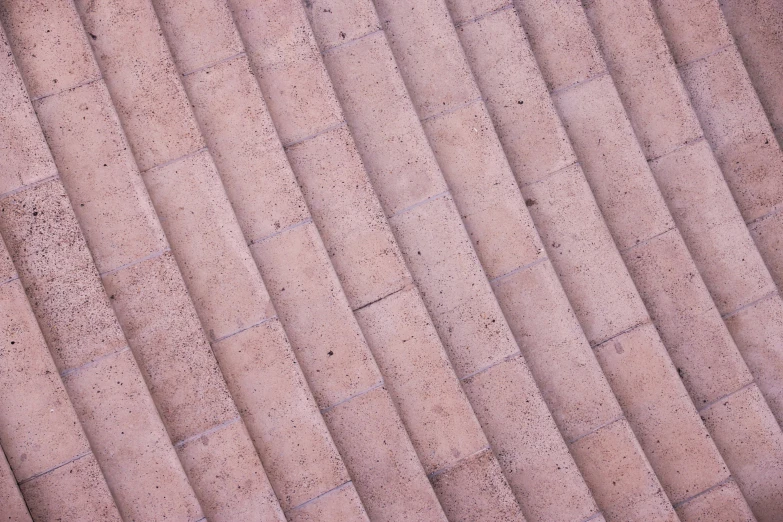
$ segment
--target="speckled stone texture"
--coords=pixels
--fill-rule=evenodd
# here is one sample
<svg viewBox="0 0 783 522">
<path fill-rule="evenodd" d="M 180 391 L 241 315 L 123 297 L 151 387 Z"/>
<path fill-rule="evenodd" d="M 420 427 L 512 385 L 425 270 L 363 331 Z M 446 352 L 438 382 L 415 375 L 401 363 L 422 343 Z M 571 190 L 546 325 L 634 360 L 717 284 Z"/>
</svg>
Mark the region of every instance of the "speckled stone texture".
<svg viewBox="0 0 783 522">
<path fill-rule="evenodd" d="M 291 522 L 783 522 L 783 99 L 783 6 L 774 0 L 0 0 L 0 522 L 76 521 Z"/>
</svg>

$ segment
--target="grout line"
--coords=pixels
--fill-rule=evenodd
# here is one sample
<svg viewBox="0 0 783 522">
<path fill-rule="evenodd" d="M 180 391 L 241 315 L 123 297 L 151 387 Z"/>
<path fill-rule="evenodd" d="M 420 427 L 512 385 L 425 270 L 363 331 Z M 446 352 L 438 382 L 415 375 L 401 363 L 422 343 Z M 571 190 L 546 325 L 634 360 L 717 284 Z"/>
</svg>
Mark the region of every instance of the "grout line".
<svg viewBox="0 0 783 522">
<path fill-rule="evenodd" d="M 18 273 L 17 275 L 2 281 L 0 281 L 0 287 L 15 281 L 19 280 L 19 278 Z"/>
<path fill-rule="evenodd" d="M 61 378 L 64 378 L 70 375 L 88 368 L 93 367 L 97 365 L 107 359 L 116 356 L 125 352 L 129 350 L 129 346 L 126 345 L 119 350 L 101 356 L 80 366 L 64 370 L 60 374 Z"/>
<path fill-rule="evenodd" d="M 550 91 L 550 96 L 554 97 L 564 92 L 603 77 L 609 74 L 608 70 L 605 70 L 602 72 L 594 75 L 584 79 L 568 85 L 560 87 Z"/>
<path fill-rule="evenodd" d="M 38 97 L 30 100 L 31 104 L 38 101 L 67 92 L 72 91 L 81 87 L 89 85 L 103 79 L 102 74 L 96 78 L 91 79 L 80 83 L 72 87 L 65 89 L 49 94 Z"/>
<path fill-rule="evenodd" d="M 404 214 L 420 206 L 440 198 L 450 195 L 450 190 L 446 190 L 442 192 L 437 194 L 436 194 L 407 207 L 397 211 L 387 218 L 390 220 L 396 217 Z"/>
<path fill-rule="evenodd" d="M 349 480 L 345 482 L 312 498 L 296 506 L 292 507 L 287 510 L 289 513 L 293 511 L 301 508 L 320 499 L 325 496 L 329 494 L 340 490 L 353 483 Z"/>
<path fill-rule="evenodd" d="M 582 522 L 590 522 L 590 521 L 594 520 L 600 516 L 602 516 L 602 512 L 599 510 L 594 514 L 587 518 L 581 521 Z"/>
<path fill-rule="evenodd" d="M 368 307 L 381 301 L 396 294 L 401 292 L 411 287 L 410 283 L 404 285 L 398 289 L 392 291 L 376 299 L 365 304 L 361 305 L 356 308 L 352 309 L 352 312 L 356 313 L 363 309 Z"/>
<path fill-rule="evenodd" d="M 675 509 L 698 497 L 706 494 L 722 486 L 723 485 L 733 481 L 731 474 L 725 479 L 710 487 L 701 492 L 694 495 L 676 503 L 671 504 Z"/>
<path fill-rule="evenodd" d="M 722 315 L 722 318 L 725 320 L 741 312 L 746 309 L 755 305 L 767 299 L 778 295 L 778 291 L 775 290 L 757 299 L 739 307 L 733 311 L 727 313 Z"/>
<path fill-rule="evenodd" d="M 232 60 L 243 55 L 247 53 L 243 50 L 233 55 L 226 57 L 203 66 L 186 73 L 181 73 L 182 77 L 186 77 L 204 70 L 221 64 Z"/>
<path fill-rule="evenodd" d="M 779 213 L 783 210 L 783 202 L 776 205 L 767 213 L 750 221 L 746 222 L 746 225 L 750 228 L 762 221 Z"/>
<path fill-rule="evenodd" d="M 451 108 L 435 114 L 433 114 L 424 118 L 419 118 L 422 123 L 427 121 L 451 114 L 471 105 L 475 103 L 484 101 L 482 96 L 478 96 L 480 97 L 475 98 Z"/>
<path fill-rule="evenodd" d="M 677 69 L 685 68 L 699 61 L 705 60 L 709 58 L 714 55 L 718 54 L 734 46 L 734 43 L 732 42 L 721 47 L 707 54 L 691 60 L 685 63 L 676 65 Z"/>
<path fill-rule="evenodd" d="M 160 169 L 205 151 L 208 151 L 208 147 L 203 147 L 185 154 L 176 158 L 167 161 L 149 168 L 144 171 L 140 171 L 142 175 L 153 172 L 152 171 Z"/>
<path fill-rule="evenodd" d="M 569 446 L 588 436 L 593 434 L 599 431 L 604 428 L 624 419 L 626 417 L 622 414 L 615 418 L 610 420 L 603 424 L 579 436 L 567 442 Z"/>
<path fill-rule="evenodd" d="M 53 180 L 59 179 L 59 175 L 56 173 L 53 175 L 45 178 L 13 189 L 0 195 L 0 200 L 5 199 L 11 196 L 24 191 L 49 182 Z"/>
<path fill-rule="evenodd" d="M 540 178 L 536 179 L 536 180 L 523 183 L 520 184 L 520 189 L 526 187 L 536 184 L 540 183 L 563 172 L 568 169 L 574 166 L 581 166 L 581 163 L 577 160 L 558 168 L 545 174 Z"/>
<path fill-rule="evenodd" d="M 283 144 L 283 147 L 286 151 L 287 149 L 305 142 L 315 138 L 321 135 L 331 131 L 337 129 L 347 126 L 346 120 L 343 120 L 338 123 L 332 125 L 305 137 L 295 140 L 289 143 Z"/>
<path fill-rule="evenodd" d="M 702 406 L 698 411 L 700 413 L 704 412 L 712 406 L 754 385 L 756 381 L 752 380 L 745 385 L 734 391 L 717 398 L 710 402 Z"/>
<path fill-rule="evenodd" d="M 656 234 L 644 240 L 638 241 L 638 242 L 619 251 L 620 254 L 622 255 L 638 247 L 645 245 L 662 236 L 677 229 L 675 225 L 673 227 Z"/>
<path fill-rule="evenodd" d="M 248 326 L 240 329 L 234 332 L 213 340 L 211 342 L 215 344 L 246 331 L 278 319 L 278 317 L 276 314 Z"/>
<path fill-rule="evenodd" d="M 214 433 L 234 424 L 241 421 L 241 417 L 239 415 L 235 417 L 224 422 L 214 426 L 204 431 L 186 438 L 174 444 L 175 448 L 180 448 L 191 442 L 195 441 L 204 436 Z"/>
<path fill-rule="evenodd" d="M 311 216 L 299 222 L 289 225 L 269 235 L 250 241 L 247 246 L 250 246 L 263 242 L 289 231 L 311 223 L 313 222 Z"/>
<path fill-rule="evenodd" d="M 648 318 L 644 321 L 636 324 L 605 339 L 592 345 L 593 349 L 597 349 L 601 346 L 616 338 L 632 331 L 640 327 L 651 323 L 651 319 Z"/>
<path fill-rule="evenodd" d="M 67 465 L 76 461 L 84 457 L 92 454 L 92 450 L 88 450 L 88 451 L 78 455 L 70 459 L 47 470 L 36 474 L 32 476 L 17 482 L 18 485 L 21 485 L 47 474 Z"/>
<path fill-rule="evenodd" d="M 120 266 L 106 271 L 99 274 L 102 277 L 111 275 L 126 268 L 128 268 L 144 262 L 161 256 L 171 251 L 170 247 L 167 247 L 159 251 L 154 252 L 146 256 L 130 262 Z"/>
<path fill-rule="evenodd" d="M 196 522 L 207 522 L 208 519 L 206 517 L 202 517 L 202 518 L 195 521 Z"/>
<path fill-rule="evenodd" d="M 512 270 L 504 274 L 497 276 L 489 281 L 491 285 L 495 283 L 500 282 L 520 272 L 536 266 L 550 259 L 546 256 L 545 256 L 535 261 L 524 265 L 523 265 Z"/>
<path fill-rule="evenodd" d="M 333 51 L 340 48 L 354 44 L 361 40 L 372 36 L 378 33 L 382 33 L 384 29 L 380 28 L 350 40 L 341 42 L 337 44 L 327 48 L 321 51 L 321 54 L 324 55 Z"/>
<path fill-rule="evenodd" d="M 513 1 L 509 3 L 493 10 L 477 16 L 473 18 L 453 23 L 457 29 L 458 28 L 471 23 L 477 22 L 498 13 L 505 11 L 514 7 Z"/>
<path fill-rule="evenodd" d="M 471 454 L 464 457 L 438 470 L 434 471 L 427 475 L 430 480 L 438 476 L 448 472 L 455 468 L 461 464 L 487 451 L 491 451 L 491 447 L 488 445 Z"/>
<path fill-rule="evenodd" d="M 384 381 L 382 380 L 369 388 L 362 391 L 356 393 L 346 398 L 341 400 L 334 404 L 320 409 L 320 411 L 322 414 L 327 412 L 353 399 L 375 390 L 379 388 L 384 386 Z"/>
<path fill-rule="evenodd" d="M 494 362 L 471 373 L 458 379 L 463 382 L 479 374 L 489 370 L 499 365 L 514 359 L 521 356 L 521 352 L 518 348 L 518 350 L 511 354 L 496 362 Z"/>
<path fill-rule="evenodd" d="M 653 158 L 647 159 L 647 163 L 652 163 L 657 161 L 667 156 L 683 149 L 692 145 L 705 141 L 706 139 L 703 134 L 699 137 L 691 140 L 688 140 L 668 151 Z"/>
</svg>

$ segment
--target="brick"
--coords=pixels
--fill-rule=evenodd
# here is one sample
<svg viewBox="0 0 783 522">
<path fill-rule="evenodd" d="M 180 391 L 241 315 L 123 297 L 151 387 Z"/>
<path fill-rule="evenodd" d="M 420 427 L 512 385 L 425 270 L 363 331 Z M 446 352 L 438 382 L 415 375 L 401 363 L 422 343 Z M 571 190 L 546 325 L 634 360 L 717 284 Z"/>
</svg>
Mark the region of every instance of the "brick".
<svg viewBox="0 0 783 522">
<path fill-rule="evenodd" d="M 166 248 L 167 244 L 144 186 L 132 157 L 108 92 L 102 83 L 97 82 L 34 103 L 35 108 L 64 184 L 71 199 L 73 208 L 98 269 L 102 273 L 119 267 Z"/>
<path fill-rule="evenodd" d="M 722 17 L 718 5 L 710 1 L 704 1 L 697 4 L 686 4 L 679 0 L 650 0 L 653 6 L 672 53 L 678 65 L 689 63 L 706 56 L 723 47 L 732 44 L 732 38 Z"/>
<path fill-rule="evenodd" d="M 22 76 L 27 86 L 30 97 L 36 99 L 66 90 L 100 77 L 100 73 L 96 65 L 85 33 L 72 2 L 57 0 L 53 2 L 15 0 L 3 3 L 0 14 Z"/>
<path fill-rule="evenodd" d="M 432 473 L 471 455 L 486 445 L 487 441 L 462 390 L 416 288 L 409 288 L 389 296 L 378 302 L 357 311 L 357 319 L 371 347 L 375 347 L 374 356 L 383 375 L 389 392 L 397 407 L 426 473 Z"/>
<path fill-rule="evenodd" d="M 783 283 L 783 237 L 781 234 L 781 228 L 783 228 L 783 213 L 774 213 L 750 225 L 749 229 L 755 244 L 764 259 L 774 281 L 779 289 Z"/>
<path fill-rule="evenodd" d="M 493 286 L 501 306 L 533 376 L 565 440 L 571 440 L 621 415 L 620 407 L 613 395 L 562 289 L 551 265 L 546 261 L 497 281 Z"/>
<path fill-rule="evenodd" d="M 323 50 L 357 39 L 380 29 L 380 25 L 375 9 L 371 0 L 317 0 L 319 1 L 305 3 L 306 13 L 318 45 Z"/>
<path fill-rule="evenodd" d="M 480 97 L 479 93 L 453 27 L 445 4 L 438 0 L 430 0 L 415 2 L 384 1 L 375 2 L 379 17 L 383 22 L 386 35 L 419 116 L 423 119 L 454 109 Z"/>
<path fill-rule="evenodd" d="M 452 520 L 459 520 L 479 522 L 485 520 L 498 520 L 524 522 L 525 518 L 519 505 L 509 489 L 495 458 L 489 448 L 475 455 L 465 459 L 447 470 L 432 477 L 432 483 L 447 516 Z"/>
<path fill-rule="evenodd" d="M 33 520 L 46 522 L 67 519 L 79 519 L 88 514 L 96 519 L 117 522 L 122 521 L 96 461 L 92 454 L 87 455 L 54 470 L 42 476 L 21 485 L 21 489 Z"/>
<path fill-rule="evenodd" d="M 141 172 L 203 147 L 203 142 L 158 22 L 152 4 L 146 1 L 102 0 L 98 1 L 78 0 L 76 4 L 87 32 L 97 36 L 90 41 L 125 132 Z"/>
<path fill-rule="evenodd" d="M 385 389 L 378 388 L 324 412 L 324 416 L 354 482 L 357 491 L 364 502 L 369 518 L 374 521 L 410 520 L 446 520 L 438 500 L 429 484 L 403 426 L 398 418 L 393 404 Z"/>
<path fill-rule="evenodd" d="M 201 509 L 174 450 L 131 352 L 126 350 L 97 361 L 92 365 L 68 374 L 63 381 L 73 401 L 74 407 L 88 435 L 96 457 L 100 463 L 119 509 L 124 519 L 158 519 L 164 516 L 195 520 L 202 516 Z"/>
<path fill-rule="evenodd" d="M 132 348 L 172 440 L 177 442 L 235 417 L 237 413 L 194 310 L 173 256 L 168 253 L 102 277 L 104 283 L 129 344 Z"/>
<path fill-rule="evenodd" d="M 329 261 L 328 255 L 313 224 L 308 223 L 255 244 L 251 248 L 263 275 L 277 311 L 319 407 L 326 408 L 380 383 L 381 378 L 359 327 L 340 289 L 340 283 Z"/>
<path fill-rule="evenodd" d="M 183 80 L 199 123 L 245 238 L 252 242 L 261 239 L 302 221 L 309 217 L 308 209 L 282 147 L 247 58 L 242 56 L 187 76 Z"/>
<path fill-rule="evenodd" d="M 0 202 L 4 218 L 0 228 L 18 268 L 23 283 L 59 371 L 78 367 L 103 355 L 117 351 L 127 344 L 114 315 L 91 258 L 90 252 L 72 210 L 70 202 L 59 180 L 53 180 L 7 197 Z"/>
<path fill-rule="evenodd" d="M 214 344 L 213 348 L 234 401 L 261 457 L 261 461 L 283 509 L 286 510 L 315 498 L 349 480 L 347 473 L 313 398 L 279 321 L 273 319 Z"/>
<path fill-rule="evenodd" d="M 704 426 L 701 422 L 653 326 L 647 324 L 614 338 L 597 348 L 596 354 L 628 420 L 669 498 L 675 503 L 701 492 L 728 477 L 728 471 Z"/>
<path fill-rule="evenodd" d="M 283 514 L 243 424 L 238 421 L 192 440 L 179 447 L 178 453 L 190 482 L 197 492 L 203 492 L 200 496 L 205 515 L 211 520 L 231 522 L 239 519 L 247 521 L 285 521 Z"/>
<path fill-rule="evenodd" d="M 752 522 L 756 520 L 737 485 L 734 481 L 729 481 L 677 507 L 677 514 L 682 522 L 710 522 L 723 518 L 739 522 Z"/>
<path fill-rule="evenodd" d="M 403 287 L 410 279 L 382 209 L 364 170 L 363 164 L 348 130 L 342 127 L 325 133 L 288 149 L 289 160 L 299 182 L 311 212 L 352 309 L 365 305 Z"/>
<path fill-rule="evenodd" d="M 219 175 L 206 150 L 177 161 L 146 172 L 144 178 L 162 225 L 171 245 L 197 312 L 211 339 L 216 340 L 257 323 L 274 315 L 274 310 L 264 284 L 234 217 L 231 205 L 223 189 Z"/>
<path fill-rule="evenodd" d="M 517 352 L 518 348 L 482 270 L 481 266 L 457 217 L 457 211 L 451 198 L 446 196 L 417 207 L 394 218 L 392 224 L 411 271 L 421 291 L 435 326 L 440 334 L 450 359 L 458 376 L 462 378 Z"/>
<path fill-rule="evenodd" d="M 0 505 L 4 506 L 4 518 L 10 522 L 32 522 L 30 514 L 16 482 L 16 480 L 1 449 L 0 450 Z"/>
<path fill-rule="evenodd" d="M 621 251 L 635 244 L 672 228 L 674 224 L 652 176 L 610 77 L 604 76 L 556 94 L 553 98 L 567 130 L 593 192 L 618 247 Z"/>
<path fill-rule="evenodd" d="M 571 445 L 572 453 L 595 497 L 603 514 L 610 520 L 657 520 L 674 522 L 678 520 L 652 469 L 643 454 L 626 419 L 620 419 L 582 437 Z"/>
<path fill-rule="evenodd" d="M 521 358 L 515 358 L 495 366 L 464 381 L 465 390 L 490 442 L 506 478 L 524 510 L 526 518 L 530 520 L 584 520 L 596 512 L 596 505 L 543 400 L 530 373 Z"/>
<path fill-rule="evenodd" d="M 750 385 L 725 398 L 721 399 L 700 412 L 708 429 L 714 438 L 732 472 L 733 477 L 759 521 L 774 521 L 779 515 L 783 497 L 783 436 L 759 389 L 754 385 Z"/>
<path fill-rule="evenodd" d="M 675 230 L 659 236 L 624 253 L 626 263 L 674 364 L 694 402 L 700 406 L 733 391 L 746 384 L 752 379 L 743 359 L 699 277 L 699 273 L 691 261 L 686 246 Z"/>
<path fill-rule="evenodd" d="M 360 155 L 386 215 L 390 216 L 430 197 L 446 191 L 447 187 L 417 116 L 384 35 L 380 32 L 325 53 L 324 59 L 334 84 Z M 377 124 L 379 118 L 383 119 L 384 125 Z"/>
<path fill-rule="evenodd" d="M 161 28 L 165 35 L 175 64 L 180 73 L 184 75 L 244 51 L 242 43 L 233 21 L 232 15 L 226 3 L 209 0 L 194 0 L 184 3 L 173 0 L 152 0 Z"/>
</svg>

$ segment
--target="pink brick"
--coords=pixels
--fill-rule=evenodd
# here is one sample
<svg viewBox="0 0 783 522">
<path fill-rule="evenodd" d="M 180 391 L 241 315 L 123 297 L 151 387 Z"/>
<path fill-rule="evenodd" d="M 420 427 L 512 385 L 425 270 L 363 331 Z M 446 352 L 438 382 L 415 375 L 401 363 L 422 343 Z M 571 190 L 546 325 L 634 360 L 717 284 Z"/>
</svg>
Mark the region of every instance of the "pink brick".
<svg viewBox="0 0 783 522">
<path fill-rule="evenodd" d="M 211 340 L 219 339 L 275 315 L 271 301 L 239 227 L 234 217 L 231 205 L 223 189 L 219 175 L 207 151 L 202 151 L 165 166 L 147 171 L 143 176 L 167 237 L 170 241 L 194 305 Z"/>
<path fill-rule="evenodd" d="M 287 517 L 290 522 L 370 522 L 365 510 L 352 483 L 348 482 L 301 506 L 287 513 Z"/>
<path fill-rule="evenodd" d="M 147 0 L 77 0 L 76 4 L 87 32 L 97 37 L 90 39 L 98 64 L 103 74 L 116 109 L 141 171 L 174 159 L 204 146 L 166 43 L 162 36 L 153 7 Z"/>
<path fill-rule="evenodd" d="M 381 25 L 371 0 L 319 0 L 319 1 L 305 3 L 307 16 L 319 47 L 323 50 L 349 42 L 379 30 Z M 344 102 L 343 110 L 347 109 Z"/>
<path fill-rule="evenodd" d="M 205 513 L 209 520 L 230 522 L 236 520 L 265 522 L 274 520 L 284 522 L 285 518 L 242 422 L 238 420 L 228 425 L 207 433 L 186 443 L 178 448 L 178 453 L 191 483 L 196 491 L 215 492 L 215 494 L 203 495 L 202 505 Z"/>
<path fill-rule="evenodd" d="M 1 449 L 0 450 L 0 505 L 3 505 L 5 512 L 8 516 L 8 521 L 28 522 L 32 522 L 28 508 L 16 482 L 16 480 Z"/>
<path fill-rule="evenodd" d="M 745 501 L 735 481 L 730 480 L 677 507 L 677 514 L 682 522 L 710 522 L 723 519 L 739 522 L 755 522 L 756 519 Z"/>
<path fill-rule="evenodd" d="M 757 248 L 765 259 L 768 268 L 774 281 L 779 289 L 783 284 L 783 236 L 781 232 L 783 228 L 783 213 L 776 212 L 749 225 L 750 232 Z"/>
<path fill-rule="evenodd" d="M 331 406 L 381 382 L 381 378 L 361 331 L 340 289 L 339 281 L 329 261 L 328 255 L 313 224 L 308 223 L 252 245 L 252 251 L 266 281 L 280 318 L 320 408 Z"/>
<path fill-rule="evenodd" d="M 350 479 L 309 390 L 297 361 L 288 344 L 280 322 L 273 319 L 214 344 L 213 348 L 234 400 L 258 451 L 262 462 L 283 509 L 286 510 L 315 498 Z"/>
<path fill-rule="evenodd" d="M 678 65 L 688 63 L 707 56 L 721 48 L 732 44 L 732 37 L 724 21 L 717 3 L 707 2 L 700 4 L 685 3 L 681 0 L 650 0 L 653 6 L 672 53 Z"/>
<path fill-rule="evenodd" d="M 619 336 L 598 347 L 596 354 L 632 428 L 671 501 L 675 503 L 701 492 L 728 477 L 728 471 L 679 379 L 653 326 L 647 324 Z"/>
</svg>

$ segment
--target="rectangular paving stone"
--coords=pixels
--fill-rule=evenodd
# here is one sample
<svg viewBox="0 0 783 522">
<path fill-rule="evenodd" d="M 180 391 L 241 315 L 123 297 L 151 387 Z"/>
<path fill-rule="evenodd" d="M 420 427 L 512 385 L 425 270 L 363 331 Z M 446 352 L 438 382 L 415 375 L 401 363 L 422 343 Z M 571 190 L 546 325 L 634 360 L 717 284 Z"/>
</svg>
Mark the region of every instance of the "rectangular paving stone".
<svg viewBox="0 0 783 522">
<path fill-rule="evenodd" d="M 287 519 L 291 522 L 318 522 L 330 520 L 350 522 L 368 522 L 369 519 L 362 503 L 352 483 L 349 482 L 313 500 L 286 513 Z"/>
<path fill-rule="evenodd" d="M 258 451 L 267 474 L 284 511 L 309 501 L 346 482 L 349 478 L 311 394 L 298 363 L 290 347 L 280 322 L 275 318 L 213 344 L 214 351 L 233 398 Z"/>
<path fill-rule="evenodd" d="M 178 448 L 178 453 L 191 483 L 196 491 L 215 492 L 210 495 L 203 495 L 202 505 L 209 520 L 230 522 L 239 519 L 246 521 L 286 521 L 283 513 L 243 424 L 239 421 L 230 424 L 191 440 Z"/>
<path fill-rule="evenodd" d="M 16 521 L 21 522 L 33 522 L 24 499 L 21 494 L 15 478 L 1 449 L 0 450 L 0 505 L 4 506 L 6 519 L 10 522 Z"/>
<path fill-rule="evenodd" d="M 732 44 L 732 37 L 717 5 L 706 3 L 699 5 L 692 4 L 688 5 L 679 0 L 651 0 L 662 29 L 666 36 L 668 44 L 677 64 L 681 65 L 706 57 L 718 49 Z"/>
<path fill-rule="evenodd" d="M 776 212 L 753 223 L 748 227 L 756 246 L 766 262 L 766 265 L 777 287 L 780 288 L 783 283 L 783 236 L 781 231 L 783 230 L 783 212 Z"/>
<path fill-rule="evenodd" d="M 752 522 L 756 519 L 745 501 L 735 481 L 730 480 L 712 490 L 677 507 L 677 514 L 682 522 L 710 522 L 722 517 L 741 522 Z"/>
</svg>

